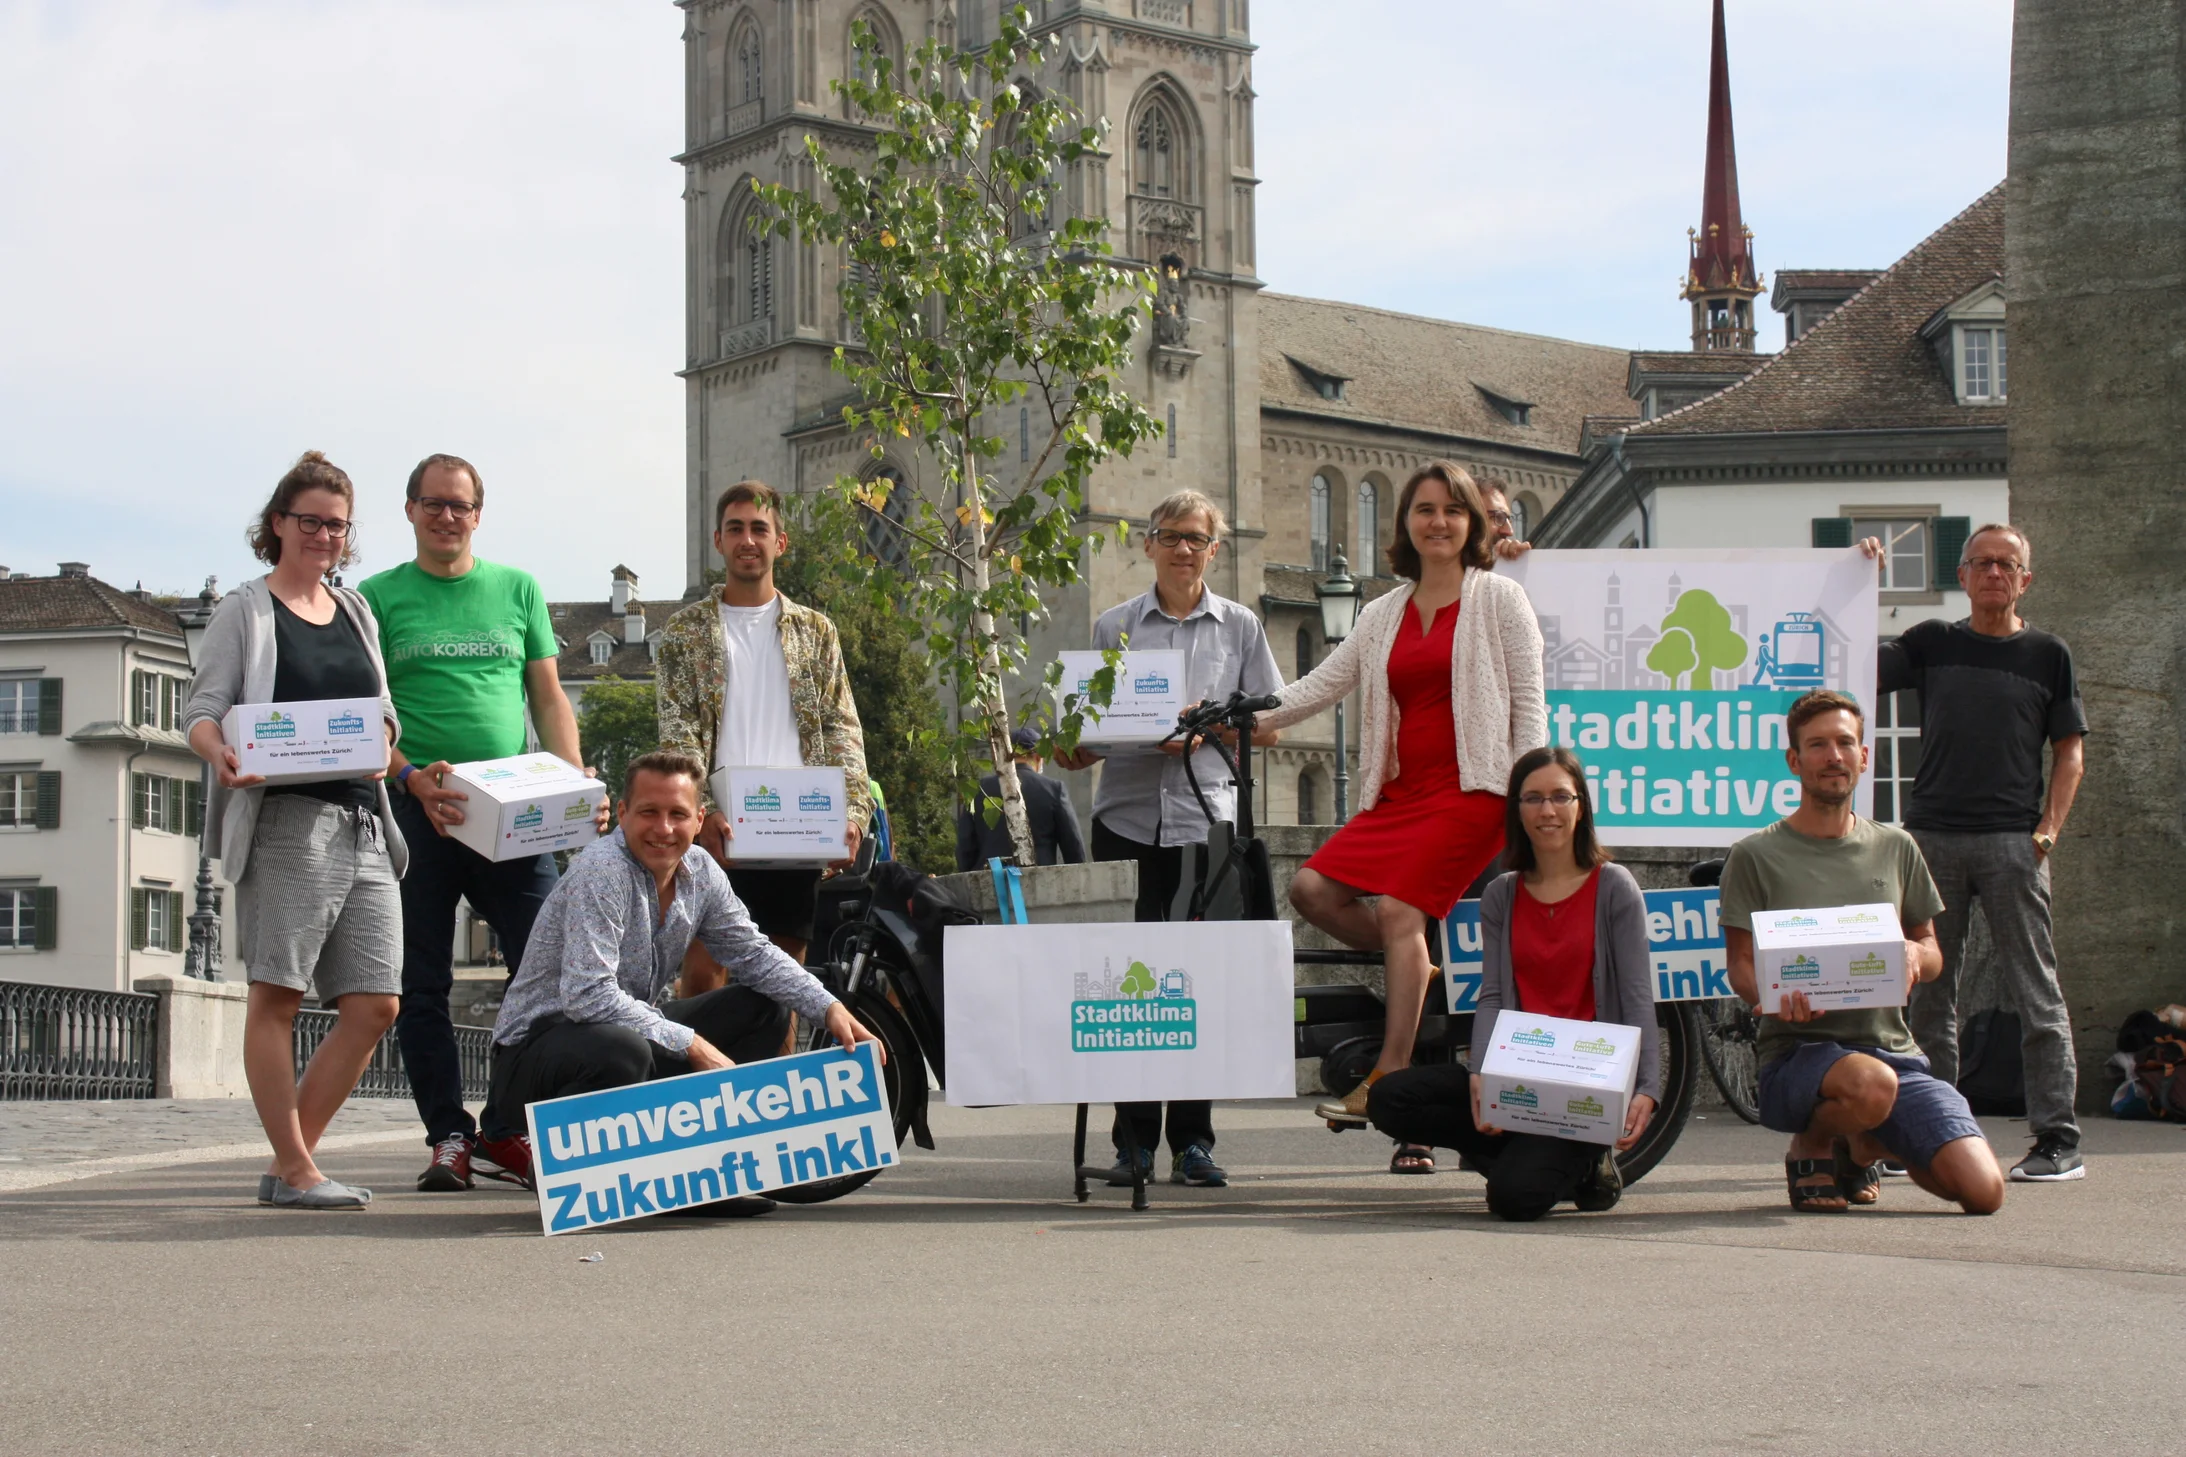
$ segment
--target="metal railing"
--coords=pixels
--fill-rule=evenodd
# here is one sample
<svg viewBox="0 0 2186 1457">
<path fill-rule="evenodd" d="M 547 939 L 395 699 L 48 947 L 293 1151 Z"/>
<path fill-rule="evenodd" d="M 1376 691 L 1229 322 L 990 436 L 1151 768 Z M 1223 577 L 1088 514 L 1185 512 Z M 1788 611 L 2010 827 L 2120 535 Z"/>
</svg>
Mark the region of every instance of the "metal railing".
<svg viewBox="0 0 2186 1457">
<path fill-rule="evenodd" d="M 351 1095 L 355 1097 L 410 1097 L 412 1092 L 394 1030 L 390 1029 L 382 1038 Z M 453 1028 L 462 1071 L 463 1095 L 466 1101 L 482 1100 L 487 1096 L 491 1061 L 491 1029 L 479 1027 L 458 1026 Z M 331 1010 L 300 1009 L 294 1023 L 293 1042 L 296 1065 L 300 1072 L 335 1026 L 337 1014 Z"/>
<path fill-rule="evenodd" d="M 154 1097 L 159 1026 L 157 996 L 0 981 L 0 1100 L 122 1099 Z"/>
</svg>

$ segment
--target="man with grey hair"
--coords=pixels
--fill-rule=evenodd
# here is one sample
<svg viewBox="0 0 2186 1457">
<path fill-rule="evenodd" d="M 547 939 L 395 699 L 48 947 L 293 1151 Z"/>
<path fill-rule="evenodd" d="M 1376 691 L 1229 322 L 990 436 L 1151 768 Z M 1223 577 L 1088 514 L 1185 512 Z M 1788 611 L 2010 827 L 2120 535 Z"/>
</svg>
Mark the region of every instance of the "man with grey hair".
<svg viewBox="0 0 2186 1457">
<path fill-rule="evenodd" d="M 1094 649 L 1173 650 L 1183 654 L 1187 701 L 1223 700 L 1236 690 L 1255 695 L 1277 693 L 1283 685 L 1261 621 L 1250 609 L 1213 593 L 1204 580 L 1220 549 L 1227 521 L 1214 500 L 1188 489 L 1167 497 L 1153 508 L 1142 546 L 1156 573 L 1152 589 L 1102 614 L 1094 629 Z M 1205 842 L 1211 826 L 1186 773 L 1181 744 L 1109 751 L 1094 803 L 1091 848 L 1095 861 L 1135 860 L 1140 865 L 1136 920 L 1163 921 L 1181 880 L 1184 847 Z M 1170 1102 L 1166 1134 L 1172 1154 L 1171 1182 L 1207 1187 L 1226 1186 L 1226 1173 L 1212 1161 L 1211 1101 Z M 1133 1183 L 1126 1133 L 1134 1133 L 1141 1169 L 1149 1168 L 1162 1132 L 1162 1104 L 1118 1103 L 1112 1133 L 1119 1157 L 1107 1180 L 1113 1186 Z M 1218 753 L 1201 745 L 1191 764 L 1215 817 L 1235 819 L 1235 794 Z M 1067 769 L 1084 769 L 1104 756 L 1080 749 L 1057 759 Z M 1272 745 L 1276 735 L 1262 732 L 1257 742 Z"/>
<path fill-rule="evenodd" d="M 2049 863 L 2082 777 L 2085 717 L 2069 649 L 2059 638 L 2024 623 L 2015 606 L 2033 582 L 2030 541 L 2014 526 L 1992 522 L 1971 533 L 1962 552 L 1957 579 L 1971 600 L 1971 617 L 1958 622 L 1924 621 L 1879 649 L 1877 692 L 1919 691 L 1921 719 L 1920 761 L 1904 819 L 1929 865 L 1947 908 L 1935 920 L 1945 965 L 1937 980 L 1914 989 L 1909 1008 L 1910 1027 L 1940 1080 L 1957 1081 L 1958 986 L 1970 900 L 1979 899 L 1990 928 L 1999 980 L 2022 1019 L 2022 1049 L 2032 1150 L 2009 1171 L 2016 1181 L 2063 1181 L 2085 1177 L 2074 1107 L 2077 1061 L 2054 953 Z M 2051 747 L 2045 792 L 2042 749 Z M 1862 542 L 1862 548 L 1878 556 L 1880 543 Z"/>
</svg>

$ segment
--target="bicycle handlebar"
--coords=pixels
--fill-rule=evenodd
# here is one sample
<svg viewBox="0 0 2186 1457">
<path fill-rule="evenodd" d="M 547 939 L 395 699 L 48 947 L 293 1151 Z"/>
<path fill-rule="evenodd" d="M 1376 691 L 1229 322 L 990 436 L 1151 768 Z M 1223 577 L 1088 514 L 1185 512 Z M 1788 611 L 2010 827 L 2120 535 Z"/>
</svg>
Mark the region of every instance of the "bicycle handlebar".
<svg viewBox="0 0 2186 1457">
<path fill-rule="evenodd" d="M 1247 695 L 1240 691 L 1232 693 L 1224 702 L 1208 701 L 1187 709 L 1180 715 L 1176 726 L 1161 742 L 1170 742 L 1182 735 L 1203 736 L 1207 730 L 1218 726 L 1237 727 L 1257 713 L 1280 707 L 1278 695 Z"/>
</svg>

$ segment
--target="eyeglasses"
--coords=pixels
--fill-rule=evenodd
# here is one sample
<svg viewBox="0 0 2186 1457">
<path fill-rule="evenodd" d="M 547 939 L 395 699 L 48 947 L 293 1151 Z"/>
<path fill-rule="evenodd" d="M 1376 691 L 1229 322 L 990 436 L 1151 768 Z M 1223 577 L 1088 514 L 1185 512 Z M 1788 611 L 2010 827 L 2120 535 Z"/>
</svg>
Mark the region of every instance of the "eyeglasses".
<svg viewBox="0 0 2186 1457">
<path fill-rule="evenodd" d="M 1488 521 L 1503 527 L 1510 527 L 1514 525 L 1514 515 L 1508 511 L 1490 511 L 1486 513 Z"/>
<path fill-rule="evenodd" d="M 1559 791 L 1551 794 L 1528 793 L 1520 796 L 1520 805 L 1529 809 L 1539 808 L 1544 805 L 1550 805 L 1560 809 L 1568 808 L 1578 802 L 1579 795 L 1566 791 Z"/>
<path fill-rule="evenodd" d="M 1160 529 L 1151 533 L 1153 540 L 1164 548 L 1173 549 L 1181 546 L 1194 554 L 1205 553 L 1214 543 L 1214 539 L 1206 534 L 1181 532 L 1169 529 Z"/>
<path fill-rule="evenodd" d="M 426 516 L 435 517 L 446 515 L 457 521 L 471 519 L 479 509 L 476 503 L 420 496 L 413 498 L 413 502 Z"/>
<path fill-rule="evenodd" d="M 2015 575 L 2025 569 L 2018 560 L 2009 558 L 1975 557 L 1966 560 L 1962 566 L 1976 576 L 1981 576 L 1993 570 L 2009 576 Z"/>
<path fill-rule="evenodd" d="M 283 510 L 277 513 L 294 521 L 301 533 L 307 536 L 318 535 L 323 531 L 332 539 L 343 539 L 350 533 L 351 521 L 337 518 L 328 518 L 310 514 L 300 514 Z"/>
</svg>

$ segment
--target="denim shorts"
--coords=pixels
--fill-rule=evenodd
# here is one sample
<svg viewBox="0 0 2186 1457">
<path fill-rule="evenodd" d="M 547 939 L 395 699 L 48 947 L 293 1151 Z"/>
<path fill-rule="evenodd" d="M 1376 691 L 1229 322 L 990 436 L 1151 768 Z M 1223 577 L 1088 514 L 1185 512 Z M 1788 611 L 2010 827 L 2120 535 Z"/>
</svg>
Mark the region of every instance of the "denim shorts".
<svg viewBox="0 0 2186 1457">
<path fill-rule="evenodd" d="M 1911 1165 L 1926 1167 L 1946 1144 L 1963 1138 L 1984 1136 L 1963 1095 L 1954 1087 L 1932 1076 L 1925 1056 L 1892 1053 L 1871 1046 L 1809 1041 L 1762 1067 L 1759 1073 L 1759 1120 L 1769 1129 L 1788 1134 L 1804 1133 L 1822 1097 L 1821 1085 L 1830 1068 L 1841 1058 L 1858 1052 L 1888 1065 L 1898 1076 L 1898 1092 L 1888 1118 L 1871 1133 L 1893 1155 Z"/>
</svg>

